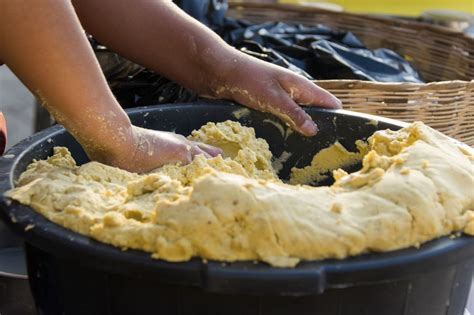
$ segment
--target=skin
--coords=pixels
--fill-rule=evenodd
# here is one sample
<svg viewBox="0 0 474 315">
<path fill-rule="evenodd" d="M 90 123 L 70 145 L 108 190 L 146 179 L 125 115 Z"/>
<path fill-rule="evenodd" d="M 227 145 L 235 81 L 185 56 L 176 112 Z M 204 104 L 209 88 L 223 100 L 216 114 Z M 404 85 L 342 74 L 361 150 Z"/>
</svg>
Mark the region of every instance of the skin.
<svg viewBox="0 0 474 315">
<path fill-rule="evenodd" d="M 220 153 L 219 149 L 191 141 L 182 136 L 167 132 L 147 130 L 133 126 L 111 92 L 82 29 L 90 33 L 105 45 L 129 59 L 147 67 L 207 97 L 234 100 L 248 107 L 275 114 L 297 131 L 306 136 L 314 136 L 317 132 L 317 126 L 297 103 L 332 108 L 341 108 L 341 102 L 332 95 L 306 79 L 283 68 L 259 60 L 241 53 L 228 45 L 213 32 L 184 13 L 170 1 L 133 0 L 133 6 L 131 0 L 75 0 L 71 2 L 55 0 L 0 0 L 0 57 L 22 81 L 42 102 L 59 123 L 63 124 L 83 147 L 91 159 L 132 171 L 144 172 L 171 162 L 189 163 L 196 154 L 214 156 Z"/>
<path fill-rule="evenodd" d="M 6 123 L 3 115 L 0 111 L 0 155 L 2 155 L 5 149 L 7 138 L 7 134 Z"/>
</svg>

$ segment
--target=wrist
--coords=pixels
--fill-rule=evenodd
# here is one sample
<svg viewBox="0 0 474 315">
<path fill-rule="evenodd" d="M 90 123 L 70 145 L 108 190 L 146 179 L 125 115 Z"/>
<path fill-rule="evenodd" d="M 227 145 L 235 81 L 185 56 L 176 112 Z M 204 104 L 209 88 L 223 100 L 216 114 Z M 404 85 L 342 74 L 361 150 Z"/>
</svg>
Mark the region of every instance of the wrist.
<svg viewBox="0 0 474 315">
<path fill-rule="evenodd" d="M 241 71 L 241 69 L 244 65 L 245 59 L 246 56 L 234 48 L 226 44 L 224 46 L 220 46 L 219 49 L 208 49 L 209 51 L 201 55 L 201 69 L 204 69 L 203 73 L 202 88 L 197 92 L 202 96 L 207 96 L 215 98 L 232 98 L 228 90 L 232 83 Z"/>
<path fill-rule="evenodd" d="M 93 160 L 108 164 L 115 164 L 117 160 L 121 159 L 125 156 L 133 154 L 135 149 L 134 146 L 136 142 L 132 124 L 129 118 L 123 110 L 119 109 L 118 111 L 109 111 L 101 113 L 96 113 L 89 115 L 84 115 L 89 121 L 80 123 L 74 127 L 68 128 L 80 143 L 91 160 Z"/>
</svg>

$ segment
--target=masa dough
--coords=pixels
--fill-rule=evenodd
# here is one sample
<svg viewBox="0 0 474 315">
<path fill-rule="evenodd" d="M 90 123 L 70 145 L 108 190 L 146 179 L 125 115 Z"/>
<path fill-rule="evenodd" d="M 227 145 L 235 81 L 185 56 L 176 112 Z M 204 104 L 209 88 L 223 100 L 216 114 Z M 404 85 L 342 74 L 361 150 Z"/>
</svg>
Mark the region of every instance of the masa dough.
<svg viewBox="0 0 474 315">
<path fill-rule="evenodd" d="M 151 174 L 138 175 L 95 162 L 77 166 L 66 148 L 56 148 L 53 156 L 44 161 L 34 161 L 21 176 L 17 187 L 7 193 L 9 197 L 33 208 L 54 222 L 103 242 L 123 248 L 139 249 L 152 253 L 153 257 L 171 261 L 186 261 L 196 256 L 221 261 L 260 260 L 279 267 L 295 266 L 301 259 L 310 260 L 329 258 L 342 258 L 370 251 L 381 252 L 415 246 L 440 236 L 462 231 L 474 236 L 474 158 L 471 152 L 456 145 L 449 138 L 419 122 L 397 131 L 378 131 L 370 138 L 361 171 L 350 174 L 340 170 L 334 172 L 336 182 L 330 187 L 291 186 L 278 180 L 271 165 L 271 154 L 265 141 L 256 138 L 253 130 L 230 121 L 223 123 L 210 123 L 192 134 L 189 138 L 222 147 L 225 156 L 208 159 L 198 156 L 187 166 L 168 165 Z M 338 146 L 339 154 L 353 156 Z"/>
<path fill-rule="evenodd" d="M 294 185 L 301 184 L 313 184 L 324 180 L 328 178 L 328 173 L 332 172 L 332 171 L 342 167 L 352 166 L 360 162 L 367 153 L 367 144 L 359 140 L 356 143 L 359 152 L 356 153 L 347 151 L 347 149 L 338 141 L 329 147 L 322 150 L 315 155 L 312 160 L 310 165 L 303 168 L 292 168 L 289 182 Z"/>
</svg>

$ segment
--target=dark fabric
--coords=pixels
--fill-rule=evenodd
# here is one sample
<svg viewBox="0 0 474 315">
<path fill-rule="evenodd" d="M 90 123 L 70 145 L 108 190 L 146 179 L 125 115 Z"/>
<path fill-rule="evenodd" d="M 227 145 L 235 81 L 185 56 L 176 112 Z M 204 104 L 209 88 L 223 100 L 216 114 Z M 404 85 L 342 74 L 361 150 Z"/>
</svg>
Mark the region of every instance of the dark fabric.
<svg viewBox="0 0 474 315">
<path fill-rule="evenodd" d="M 105 76 L 112 91 L 122 107 L 127 108 L 141 106 L 146 106 L 152 104 L 159 104 L 179 102 L 190 102 L 197 99 L 197 94 L 166 78 L 153 71 L 133 63 L 125 59 L 98 43 L 93 37 L 89 36 L 89 40 L 94 50 Z"/>
<path fill-rule="evenodd" d="M 188 14 L 204 24 L 208 26 L 214 30 L 220 29 L 224 22 L 226 12 L 228 8 L 227 0 L 174 0 L 175 3 Z"/>
<path fill-rule="evenodd" d="M 359 39 L 350 32 L 340 32 L 332 30 L 322 25 L 308 26 L 294 23 L 271 22 L 253 25 L 245 22 L 226 19 L 221 35 L 230 44 L 238 48 L 243 52 L 290 69 L 311 79 L 355 79 L 386 82 L 424 82 L 416 70 L 405 60 L 393 51 L 382 48 L 374 50 L 367 49 Z"/>
</svg>

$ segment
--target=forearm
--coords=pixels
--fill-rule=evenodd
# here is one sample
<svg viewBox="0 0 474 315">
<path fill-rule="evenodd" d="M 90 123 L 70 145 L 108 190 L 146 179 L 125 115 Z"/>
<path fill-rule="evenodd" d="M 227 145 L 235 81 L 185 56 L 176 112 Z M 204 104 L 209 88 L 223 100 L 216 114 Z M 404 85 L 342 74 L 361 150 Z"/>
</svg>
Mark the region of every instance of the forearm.
<svg viewBox="0 0 474 315">
<path fill-rule="evenodd" d="M 212 88 L 212 81 L 216 81 L 224 71 L 218 63 L 225 64 L 225 58 L 231 56 L 235 51 L 213 32 L 187 15 L 170 1 L 132 0 L 73 0 L 73 4 L 85 29 L 96 37 L 103 44 L 131 60 L 152 69 L 169 78 L 189 88 L 202 94 L 208 94 Z"/>
<path fill-rule="evenodd" d="M 130 121 L 114 98 L 109 89 L 72 6 L 69 1 L 43 0 L 39 1 L 19 0 L 0 0 L 0 57 L 14 72 L 32 92 L 36 94 L 58 122 L 64 125 L 86 149 L 95 149 L 107 154 L 113 149 L 114 139 L 124 133 L 130 126 Z"/>
</svg>

